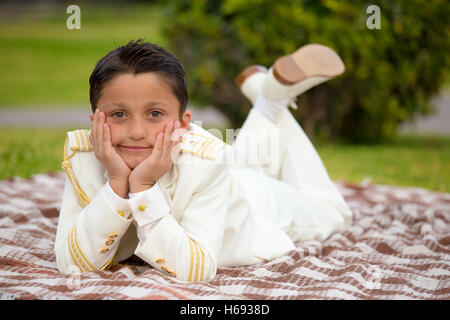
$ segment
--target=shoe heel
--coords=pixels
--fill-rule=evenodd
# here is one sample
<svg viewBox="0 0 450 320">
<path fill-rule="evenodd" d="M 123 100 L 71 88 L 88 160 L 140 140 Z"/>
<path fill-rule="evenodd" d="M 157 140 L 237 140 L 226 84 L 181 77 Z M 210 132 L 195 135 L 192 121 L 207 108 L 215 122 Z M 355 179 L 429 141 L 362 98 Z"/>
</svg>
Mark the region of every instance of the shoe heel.
<svg viewBox="0 0 450 320">
<path fill-rule="evenodd" d="M 266 73 L 268 71 L 266 67 L 261 65 L 251 65 L 242 71 L 235 79 L 235 83 L 236 83 L 238 87 L 242 87 L 242 86 L 246 79 L 253 75 L 254 74 L 260 72 Z"/>
<path fill-rule="evenodd" d="M 307 76 L 303 71 L 298 63 L 289 55 L 280 58 L 275 61 L 272 71 L 274 76 L 281 84 L 286 85 L 292 85 L 301 81 L 307 77 Z"/>
</svg>

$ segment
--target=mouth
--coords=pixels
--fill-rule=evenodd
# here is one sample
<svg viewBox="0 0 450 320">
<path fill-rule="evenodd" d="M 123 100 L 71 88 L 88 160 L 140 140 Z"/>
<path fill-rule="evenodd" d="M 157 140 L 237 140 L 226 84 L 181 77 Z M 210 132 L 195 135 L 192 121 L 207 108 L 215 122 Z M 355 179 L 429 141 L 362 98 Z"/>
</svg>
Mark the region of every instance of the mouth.
<svg viewBox="0 0 450 320">
<path fill-rule="evenodd" d="M 132 152 L 134 152 L 147 151 L 152 149 L 152 147 L 139 146 L 125 145 L 120 145 L 119 148 L 125 151 Z"/>
</svg>

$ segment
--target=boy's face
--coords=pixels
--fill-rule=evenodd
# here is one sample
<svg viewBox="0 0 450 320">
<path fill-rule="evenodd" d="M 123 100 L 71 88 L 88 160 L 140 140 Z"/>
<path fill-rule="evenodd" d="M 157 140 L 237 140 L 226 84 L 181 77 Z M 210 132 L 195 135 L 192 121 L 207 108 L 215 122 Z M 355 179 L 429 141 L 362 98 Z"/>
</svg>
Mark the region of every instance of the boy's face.
<svg viewBox="0 0 450 320">
<path fill-rule="evenodd" d="M 117 76 L 108 82 L 102 90 L 100 99 L 97 104 L 97 108 L 105 113 L 106 121 L 109 125 L 111 130 L 111 139 L 112 145 L 128 166 L 133 169 L 142 161 L 151 154 L 155 139 L 158 133 L 163 131 L 166 124 L 170 121 L 179 120 L 182 128 L 187 129 L 192 115 L 188 109 L 184 112 L 180 120 L 179 115 L 179 102 L 173 94 L 171 89 L 165 80 L 155 73 L 145 73 L 137 74 L 125 73 Z"/>
</svg>

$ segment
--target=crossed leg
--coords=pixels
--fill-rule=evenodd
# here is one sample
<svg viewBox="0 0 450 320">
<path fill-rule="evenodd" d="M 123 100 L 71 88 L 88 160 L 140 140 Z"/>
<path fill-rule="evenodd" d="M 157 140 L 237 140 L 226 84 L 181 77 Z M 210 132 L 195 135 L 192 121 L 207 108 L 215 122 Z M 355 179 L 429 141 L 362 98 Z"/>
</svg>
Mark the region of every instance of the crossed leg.
<svg viewBox="0 0 450 320">
<path fill-rule="evenodd" d="M 293 241 L 300 240 L 317 239 L 322 240 L 326 238 L 333 232 L 351 224 L 352 213 L 338 189 L 331 180 L 323 163 L 312 143 L 291 113 L 285 108 L 275 123 L 271 121 L 252 108 L 232 146 L 235 153 L 239 155 L 245 154 L 245 159 L 250 161 L 241 161 L 234 167 L 242 169 L 250 169 L 262 175 L 278 204 L 280 210 L 268 214 L 267 218 L 276 223 L 290 236 Z"/>
</svg>

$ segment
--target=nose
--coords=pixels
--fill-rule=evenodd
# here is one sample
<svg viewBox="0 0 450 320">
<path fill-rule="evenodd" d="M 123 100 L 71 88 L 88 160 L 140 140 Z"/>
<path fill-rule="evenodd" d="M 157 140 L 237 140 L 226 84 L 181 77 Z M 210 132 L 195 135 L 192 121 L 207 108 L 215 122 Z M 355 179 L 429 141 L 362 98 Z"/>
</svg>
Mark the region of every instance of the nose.
<svg viewBox="0 0 450 320">
<path fill-rule="evenodd" d="M 145 127 L 144 121 L 140 119 L 132 119 L 134 120 L 130 121 L 130 126 L 128 130 L 128 137 L 133 140 L 141 140 L 146 138 L 147 136 L 147 131 Z"/>
</svg>

